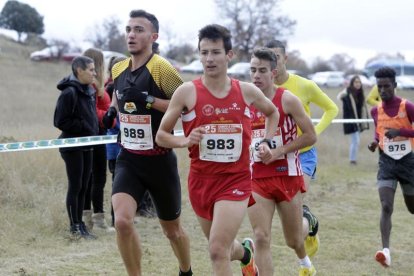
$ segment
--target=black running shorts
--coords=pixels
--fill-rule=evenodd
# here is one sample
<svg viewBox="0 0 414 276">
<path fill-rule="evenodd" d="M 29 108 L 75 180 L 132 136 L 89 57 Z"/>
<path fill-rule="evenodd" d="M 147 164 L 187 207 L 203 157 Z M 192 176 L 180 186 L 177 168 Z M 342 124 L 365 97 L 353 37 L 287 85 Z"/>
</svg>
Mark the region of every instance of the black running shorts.
<svg viewBox="0 0 414 276">
<path fill-rule="evenodd" d="M 412 152 L 398 160 L 395 160 L 385 154 L 386 153 L 381 152 L 379 158 L 379 169 L 377 175 L 377 183 L 379 188 L 384 187 L 388 187 L 396 190 L 398 181 L 400 183 L 403 194 L 408 195 L 414 195 L 414 153 Z"/>
<path fill-rule="evenodd" d="M 122 149 L 117 159 L 112 194 L 121 193 L 126 193 L 132 196 L 138 204 L 142 198 L 145 191 L 148 190 L 155 205 L 158 217 L 163 220 L 174 220 L 180 216 L 181 208 L 181 189 L 177 166 L 177 159 L 175 153 L 172 151 L 162 155 L 145 156 L 132 153 Z"/>
</svg>

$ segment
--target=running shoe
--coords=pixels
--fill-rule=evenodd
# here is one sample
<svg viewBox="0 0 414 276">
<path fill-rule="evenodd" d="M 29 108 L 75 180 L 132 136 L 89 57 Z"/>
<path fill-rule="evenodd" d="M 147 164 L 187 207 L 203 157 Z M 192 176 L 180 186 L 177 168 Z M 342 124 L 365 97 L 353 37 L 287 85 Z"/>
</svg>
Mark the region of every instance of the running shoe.
<svg viewBox="0 0 414 276">
<path fill-rule="evenodd" d="M 299 276 L 311 276 L 316 275 L 316 270 L 313 265 L 309 268 L 303 267 L 300 268 L 299 272 Z"/>
<path fill-rule="evenodd" d="M 318 235 L 312 236 L 308 235 L 305 240 L 304 245 L 306 253 L 309 257 L 312 257 L 318 252 L 319 248 L 319 243 L 320 243 Z"/>
<path fill-rule="evenodd" d="M 307 205 L 303 205 L 303 217 L 305 217 L 309 222 L 309 234 L 310 236 L 314 236 L 318 233 L 318 229 L 319 223 L 317 218 L 311 212 L 308 206 Z"/>
<path fill-rule="evenodd" d="M 259 276 L 259 272 L 254 260 L 254 254 L 255 248 L 253 240 L 249 238 L 245 238 L 242 243 L 242 245 L 246 250 L 250 251 L 250 260 L 248 264 L 242 264 L 244 263 L 239 264 L 241 265 L 242 275 L 245 276 Z"/>
<path fill-rule="evenodd" d="M 378 250 L 380 251 L 377 251 L 375 257 L 376 261 L 380 263 L 382 266 L 386 268 L 390 266 L 391 264 L 391 257 L 389 251 L 382 250 Z"/>
</svg>

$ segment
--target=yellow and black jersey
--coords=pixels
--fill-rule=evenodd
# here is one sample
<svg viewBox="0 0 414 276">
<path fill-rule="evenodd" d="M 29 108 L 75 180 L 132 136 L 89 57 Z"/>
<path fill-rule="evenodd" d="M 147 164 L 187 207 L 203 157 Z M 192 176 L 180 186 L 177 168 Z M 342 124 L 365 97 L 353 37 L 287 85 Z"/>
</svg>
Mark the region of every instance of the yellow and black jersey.
<svg viewBox="0 0 414 276">
<path fill-rule="evenodd" d="M 112 73 L 114 84 L 114 93 L 117 99 L 119 112 L 124 114 L 139 115 L 151 115 L 151 123 L 152 135 L 154 142 L 154 151 L 160 151 L 160 147 L 155 144 L 155 137 L 164 113 L 154 109 L 147 109 L 145 104 L 134 99 L 136 96 L 129 92 L 128 87 L 135 86 L 134 93 L 140 92 L 161 99 L 170 99 L 175 91 L 183 82 L 177 70 L 165 59 L 157 54 L 153 54 L 145 64 L 131 72 L 131 58 L 126 59 L 115 64 L 112 69 Z"/>
</svg>

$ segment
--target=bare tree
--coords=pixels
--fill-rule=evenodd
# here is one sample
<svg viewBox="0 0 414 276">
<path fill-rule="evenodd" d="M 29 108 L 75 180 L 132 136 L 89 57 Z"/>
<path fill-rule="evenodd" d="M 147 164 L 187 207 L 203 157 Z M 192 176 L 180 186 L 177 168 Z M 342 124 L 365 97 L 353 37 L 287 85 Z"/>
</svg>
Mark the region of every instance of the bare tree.
<svg viewBox="0 0 414 276">
<path fill-rule="evenodd" d="M 52 58 L 59 60 L 65 52 L 66 53 L 70 48 L 70 46 L 68 42 L 64 40 L 58 39 L 51 39 L 49 43 L 51 45 L 56 46 L 58 50 L 56 54 L 57 55 Z"/>
<path fill-rule="evenodd" d="M 332 71 L 333 69 L 329 62 L 320 57 L 317 57 L 312 64 L 312 70 L 310 71 L 315 72 Z"/>
<path fill-rule="evenodd" d="M 282 40 L 286 37 L 292 34 L 296 21 L 286 16 L 282 16 L 278 7 L 280 0 L 215 0 L 216 5 L 220 14 L 225 20 L 224 25 L 231 31 L 233 38 L 233 48 L 239 60 L 249 61 L 251 50 L 256 46 L 263 45 L 268 41 L 272 39 L 277 39 Z"/>
<path fill-rule="evenodd" d="M 121 22 L 119 18 L 113 16 L 104 20 L 102 24 L 98 25 L 98 24 L 94 26 L 92 30 L 89 31 L 89 36 L 87 40 L 93 43 L 93 46 L 99 48 L 103 50 L 107 50 L 120 52 L 122 53 L 127 51 L 126 46 L 124 33 L 120 31 L 120 26 Z"/>
<path fill-rule="evenodd" d="M 343 53 L 341 54 L 335 54 L 330 58 L 329 62 L 334 70 L 345 72 L 352 71 L 355 69 L 355 59 L 349 56 L 348 54 Z"/>
<path fill-rule="evenodd" d="M 298 50 L 295 50 L 291 52 L 288 52 L 288 56 L 287 63 L 286 65 L 289 70 L 296 70 L 301 73 L 304 74 L 308 74 L 310 71 L 306 62 L 306 61 L 301 58 L 300 53 Z"/>
</svg>

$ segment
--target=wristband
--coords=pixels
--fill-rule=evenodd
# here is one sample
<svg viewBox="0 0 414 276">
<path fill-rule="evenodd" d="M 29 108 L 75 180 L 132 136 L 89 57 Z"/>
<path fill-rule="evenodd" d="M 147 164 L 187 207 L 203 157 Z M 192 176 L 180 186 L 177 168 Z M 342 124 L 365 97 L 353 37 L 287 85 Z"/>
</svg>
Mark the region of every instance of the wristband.
<svg viewBox="0 0 414 276">
<path fill-rule="evenodd" d="M 270 139 L 265 138 L 261 140 L 260 139 L 259 145 L 263 143 L 267 143 L 268 147 L 271 148 L 273 147 L 271 147 L 272 143 L 272 140 Z"/>
</svg>

